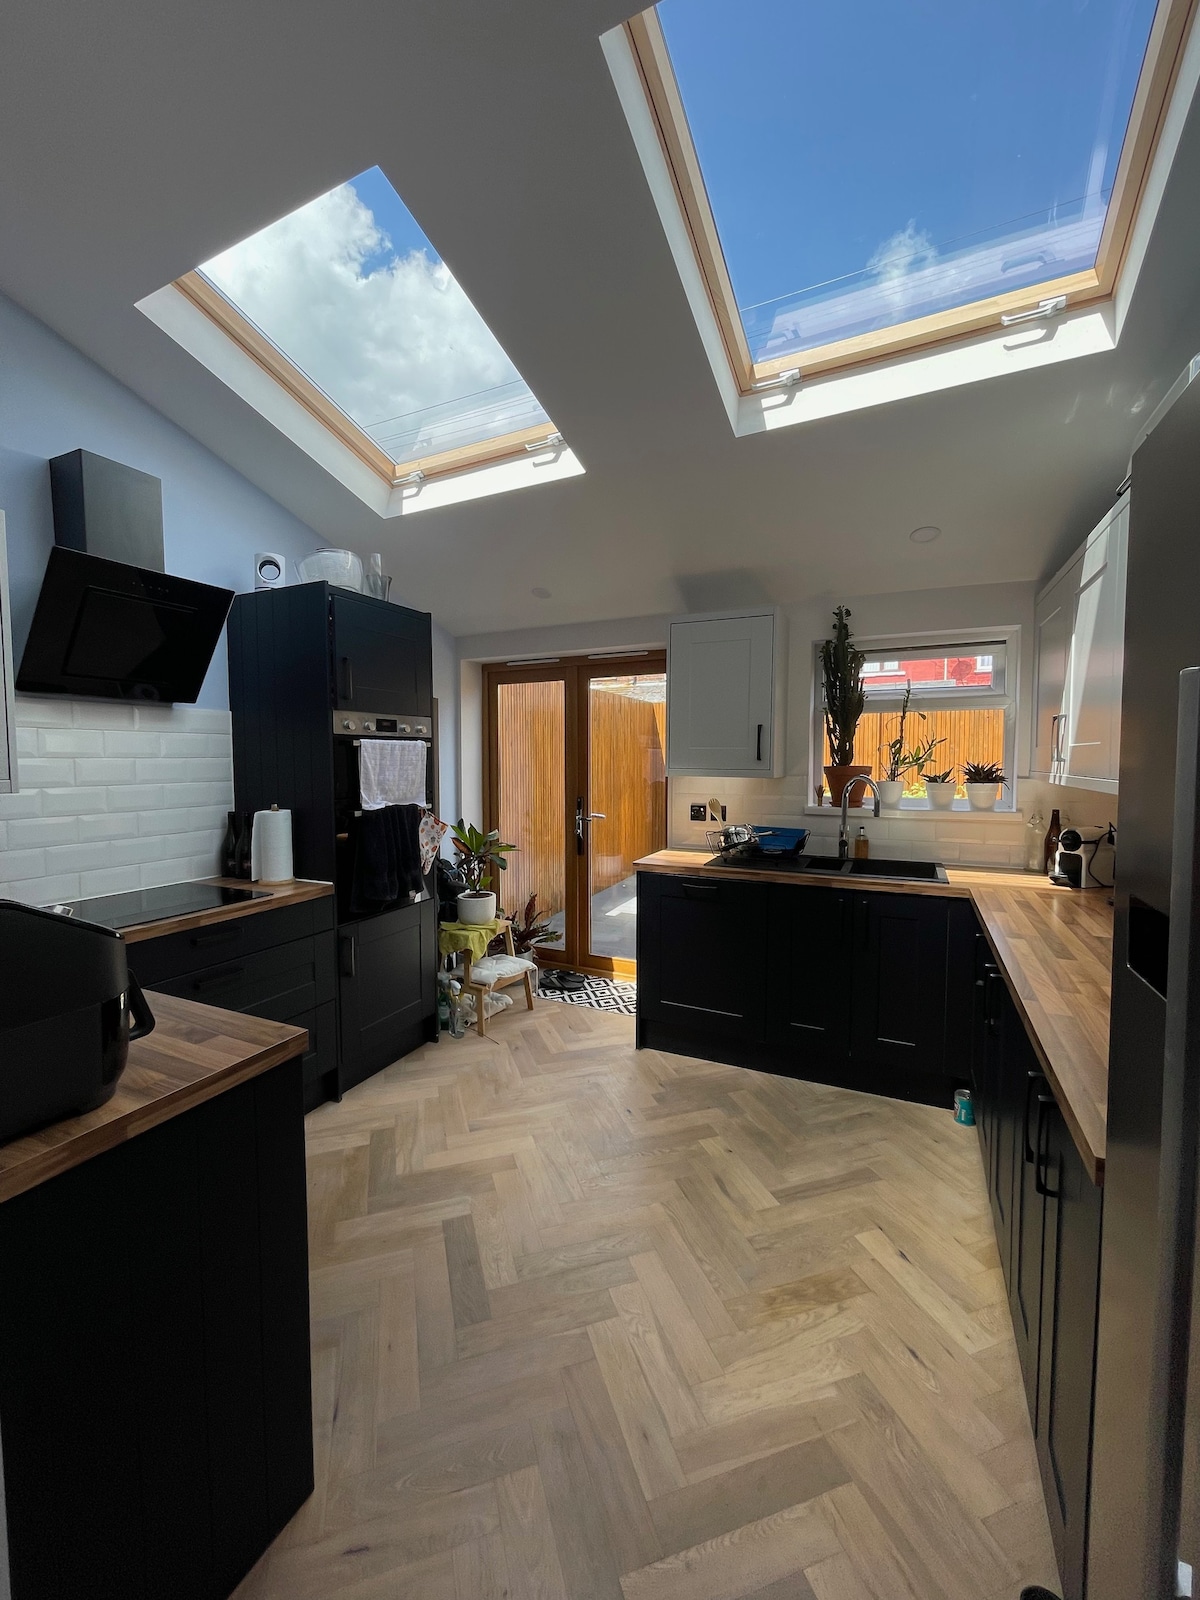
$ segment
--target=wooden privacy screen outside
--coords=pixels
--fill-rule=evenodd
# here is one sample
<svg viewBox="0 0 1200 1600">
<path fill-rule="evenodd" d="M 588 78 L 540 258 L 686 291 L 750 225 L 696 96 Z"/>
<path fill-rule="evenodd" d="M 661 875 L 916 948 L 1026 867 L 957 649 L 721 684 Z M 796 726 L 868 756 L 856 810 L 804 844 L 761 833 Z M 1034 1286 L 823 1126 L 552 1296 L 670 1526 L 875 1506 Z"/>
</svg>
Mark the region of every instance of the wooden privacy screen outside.
<svg viewBox="0 0 1200 1600">
<path fill-rule="evenodd" d="M 566 903 L 565 860 L 565 770 L 564 766 L 565 686 L 562 681 L 500 683 L 498 687 L 498 826 L 503 841 L 517 845 L 495 887 L 506 910 L 517 915 L 534 892 L 543 916 L 564 911 Z"/>
<path fill-rule="evenodd" d="M 592 870 L 591 893 L 596 894 L 628 877 L 633 861 L 666 846 L 665 761 L 665 701 L 644 701 L 591 684 L 589 697 L 590 745 L 590 809 L 605 814 L 605 821 L 591 824 Z"/>
<path fill-rule="evenodd" d="M 959 792 L 962 792 L 961 767 L 965 761 L 1003 763 L 1005 758 L 1005 735 L 1004 712 L 1001 708 L 971 709 L 926 710 L 924 722 L 910 709 L 906 730 L 906 744 L 925 743 L 931 736 L 946 740 L 935 751 L 927 769 L 937 773 L 953 767 Z M 872 764 L 872 777 L 883 779 L 888 744 L 896 734 L 899 713 L 866 712 L 860 720 L 855 741 L 855 762 Z M 923 787 L 913 772 L 903 774 L 907 794 L 923 794 Z M 826 740 L 826 763 L 830 759 Z"/>
<path fill-rule="evenodd" d="M 517 846 L 497 887 L 506 910 L 519 913 L 531 894 L 537 893 L 539 911 L 548 916 L 566 907 L 566 851 L 575 847 L 567 832 L 564 748 L 565 720 L 564 685 L 560 680 L 497 684 L 497 765 L 498 823 L 503 840 Z M 634 860 L 666 845 L 665 768 L 665 706 L 592 686 L 586 700 L 590 729 L 591 785 L 590 810 L 605 813 L 605 821 L 591 824 L 593 863 L 591 892 L 599 892 L 626 877 Z"/>
</svg>

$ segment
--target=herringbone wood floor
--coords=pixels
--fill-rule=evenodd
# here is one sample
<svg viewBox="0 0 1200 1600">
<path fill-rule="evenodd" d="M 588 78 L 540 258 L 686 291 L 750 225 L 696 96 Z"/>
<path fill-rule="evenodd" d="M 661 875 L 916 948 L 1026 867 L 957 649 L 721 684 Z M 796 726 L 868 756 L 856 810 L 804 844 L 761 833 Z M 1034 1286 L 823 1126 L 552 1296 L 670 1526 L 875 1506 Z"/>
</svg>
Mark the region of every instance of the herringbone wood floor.
<svg viewBox="0 0 1200 1600">
<path fill-rule="evenodd" d="M 1023 1582 L 1057 1582 L 974 1134 L 953 1124 L 949 1113 L 635 1049 L 631 1020 L 542 1002 L 497 1019 L 493 1038 L 431 1045 L 308 1118 L 317 1491 L 238 1592 L 238 1600 L 817 1600 L 1012 1600 Z"/>
</svg>

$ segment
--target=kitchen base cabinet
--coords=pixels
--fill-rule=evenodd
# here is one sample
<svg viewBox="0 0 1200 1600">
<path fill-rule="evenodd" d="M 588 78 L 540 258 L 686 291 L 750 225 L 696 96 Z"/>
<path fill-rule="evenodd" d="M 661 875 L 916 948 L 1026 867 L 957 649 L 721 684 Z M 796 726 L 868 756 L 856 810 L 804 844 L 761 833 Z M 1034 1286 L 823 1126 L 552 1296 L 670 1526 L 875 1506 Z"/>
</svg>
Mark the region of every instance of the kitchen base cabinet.
<svg viewBox="0 0 1200 1600">
<path fill-rule="evenodd" d="M 726 881 L 644 872 L 638 874 L 638 1045 L 899 1098 L 949 1106 L 957 1083 L 967 1081 L 967 1055 L 946 1060 L 949 903 L 943 899 L 837 888 Z"/>
<path fill-rule="evenodd" d="M 989 953 L 980 957 L 976 985 L 977 1006 L 972 1067 L 976 1120 L 1014 1334 L 1025 1387 L 1052 1536 L 1066 1600 L 1082 1600 L 1086 1590 L 1086 1549 L 1099 1277 L 1102 1193 L 1090 1180 L 1003 977 Z"/>
<path fill-rule="evenodd" d="M 0 1205 L 0 1413 L 11 1600 L 224 1600 L 313 1490 L 305 1169 L 301 1070 L 294 1058 Z"/>
<path fill-rule="evenodd" d="M 337 937 L 340 969 L 341 1039 L 340 1087 L 343 1092 L 405 1055 L 427 1039 L 436 1038 L 435 986 L 437 966 L 436 901 L 428 899 L 339 927 Z"/>
</svg>

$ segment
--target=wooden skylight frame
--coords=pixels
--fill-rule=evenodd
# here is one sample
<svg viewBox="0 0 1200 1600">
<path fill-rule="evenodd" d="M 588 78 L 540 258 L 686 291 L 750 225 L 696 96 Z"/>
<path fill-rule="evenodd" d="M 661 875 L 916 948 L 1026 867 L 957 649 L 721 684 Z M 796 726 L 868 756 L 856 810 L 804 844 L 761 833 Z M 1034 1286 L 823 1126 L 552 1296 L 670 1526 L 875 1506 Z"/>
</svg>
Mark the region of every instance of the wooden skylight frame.
<svg viewBox="0 0 1200 1600">
<path fill-rule="evenodd" d="M 193 270 L 174 281 L 173 287 L 219 328 L 260 367 L 390 487 L 451 475 L 476 467 L 494 465 L 510 459 L 525 459 L 540 441 L 556 450 L 564 448 L 552 422 L 546 422 L 475 443 L 397 463 L 201 273 Z"/>
<path fill-rule="evenodd" d="M 1065 295 L 1067 311 L 1111 299 L 1116 288 L 1199 0 L 1159 0 L 1123 144 L 1094 267 L 982 299 L 951 309 L 759 362 L 752 358 L 663 30 L 654 6 L 623 24 L 695 256 L 732 373 L 743 397 L 797 369 L 806 377 L 830 373 L 1000 327 L 1002 316 L 1034 311 L 1042 301 Z"/>
</svg>

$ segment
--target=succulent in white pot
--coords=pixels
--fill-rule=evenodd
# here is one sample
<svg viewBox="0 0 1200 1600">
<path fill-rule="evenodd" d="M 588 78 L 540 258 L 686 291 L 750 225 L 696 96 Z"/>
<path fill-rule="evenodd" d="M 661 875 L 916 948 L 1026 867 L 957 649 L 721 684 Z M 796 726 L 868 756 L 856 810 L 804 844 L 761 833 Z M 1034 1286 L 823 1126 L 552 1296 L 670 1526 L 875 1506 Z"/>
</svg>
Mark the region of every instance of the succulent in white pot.
<svg viewBox="0 0 1200 1600">
<path fill-rule="evenodd" d="M 505 854 L 515 849 L 514 845 L 501 843 L 498 830 L 482 831 L 460 818 L 450 831 L 457 856 L 457 863 L 469 887 L 456 898 L 459 923 L 470 925 L 485 924 L 495 920 L 497 913 L 497 896 L 491 889 L 491 869 L 506 870 Z"/>
<path fill-rule="evenodd" d="M 952 768 L 940 773 L 922 773 L 926 788 L 926 794 L 931 809 L 946 810 L 951 809 L 956 793 L 957 785 Z"/>
<path fill-rule="evenodd" d="M 996 763 L 986 763 L 966 762 L 962 768 L 965 791 L 971 808 L 978 811 L 991 811 L 995 809 L 1001 787 L 1007 785 L 1002 766 Z"/>
</svg>

